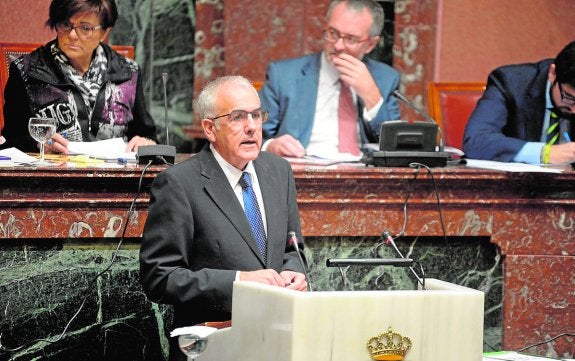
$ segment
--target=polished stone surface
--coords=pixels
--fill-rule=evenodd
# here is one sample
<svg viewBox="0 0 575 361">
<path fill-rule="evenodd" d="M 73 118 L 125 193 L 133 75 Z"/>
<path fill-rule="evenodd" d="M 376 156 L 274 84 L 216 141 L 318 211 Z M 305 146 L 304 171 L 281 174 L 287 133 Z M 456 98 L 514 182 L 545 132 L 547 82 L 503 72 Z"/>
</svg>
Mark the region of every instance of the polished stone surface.
<svg viewBox="0 0 575 361">
<path fill-rule="evenodd" d="M 234 282 L 234 294 L 232 324 L 230 332 L 226 330 L 220 338 L 208 337 L 206 351 L 196 359 L 202 361 L 231 360 L 246 361 L 297 361 L 304 360 L 327 361 L 369 360 L 370 356 L 393 349 L 405 355 L 405 361 L 482 361 L 483 292 L 434 279 L 429 279 L 424 290 L 299 292 L 251 282 Z M 379 359 L 398 360 L 395 358 L 375 358 Z"/>
<path fill-rule="evenodd" d="M 0 297 L 2 345 L 7 348 L 25 347 L 8 355 L 14 360 L 28 360 L 45 357 L 64 360 L 81 358 L 85 360 L 161 360 L 167 354 L 167 334 L 170 330 L 170 307 L 156 305 L 146 300 L 138 281 L 138 243 L 133 239 L 122 247 L 109 271 L 96 278 L 110 264 L 116 244 L 104 239 L 94 242 L 45 240 L 0 241 Z M 405 255 L 419 260 L 428 276 L 482 290 L 486 293 L 485 324 L 488 332 L 495 330 L 495 345 L 484 344 L 484 350 L 497 349 L 500 341 L 501 265 L 496 247 L 484 241 L 450 239 L 447 245 L 442 239 L 397 240 L 398 247 Z M 377 237 L 311 237 L 306 240 L 307 245 L 306 254 L 310 264 L 310 274 L 315 290 L 409 290 L 415 287 L 413 278 L 406 269 L 389 267 L 367 268 L 349 268 L 345 285 L 337 268 L 327 268 L 324 261 L 328 258 L 352 258 L 373 257 L 374 247 L 379 243 Z M 380 257 L 395 257 L 387 245 L 379 250 Z M 74 320 L 65 328 L 86 298 L 86 302 Z M 488 334 L 484 337 L 487 343 L 493 338 Z M 52 339 L 54 343 L 47 343 L 40 339 Z"/>
<path fill-rule="evenodd" d="M 312 277 L 320 289 L 383 289 L 414 288 L 411 276 L 403 269 L 349 269 L 344 285 L 338 270 L 325 268 L 325 258 L 367 257 L 372 254 L 382 232 L 387 230 L 396 235 L 405 223 L 404 235 L 396 240 L 401 252 L 420 261 L 428 276 L 486 291 L 486 349 L 517 349 L 557 335 L 573 325 L 575 248 L 572 240 L 575 235 L 575 173 L 549 174 L 519 174 L 455 167 L 433 169 L 432 173 L 406 168 L 373 168 L 343 165 L 323 167 L 293 164 L 294 173 Z M 138 188 L 142 167 L 128 167 L 120 169 L 72 169 L 65 167 L 46 169 L 22 168 L 0 170 L 0 266 L 5 272 L 0 278 L 0 308 L 8 318 L 0 320 L 4 347 L 15 347 L 26 342 L 59 334 L 81 302 L 76 295 L 60 300 L 59 295 L 77 292 L 65 276 L 54 280 L 52 271 L 43 268 L 44 264 L 64 264 L 74 280 L 82 280 L 77 288 L 91 290 L 98 288 L 88 282 L 109 258 L 120 233 L 119 225 L 128 225 L 127 232 L 132 247 L 125 259 L 129 266 L 102 278 L 105 288 L 101 293 L 110 298 L 104 308 L 114 304 L 114 315 L 143 297 L 137 278 L 137 245 L 147 213 L 148 187 L 160 168 L 150 169 L 143 179 L 142 193 L 137 198 L 135 216 L 126 224 L 127 210 Z M 540 354 L 570 356 L 573 338 L 564 337 L 533 350 Z M 68 330 L 94 330 L 91 321 L 98 317 L 82 312 Z M 28 277 L 40 286 L 49 285 L 46 299 L 54 298 L 56 303 L 35 308 L 35 302 L 45 301 L 28 282 Z M 169 329 L 169 318 L 160 322 L 147 316 L 155 308 L 146 304 L 140 322 L 151 322 L 156 330 Z M 157 337 L 145 345 L 131 343 L 144 354 L 159 352 L 162 338 Z M 104 340 L 87 353 L 92 354 L 113 348 L 108 337 L 116 333 L 102 331 Z M 37 331 L 28 325 L 23 330 L 15 327 L 32 318 Z M 393 254 L 388 245 L 379 249 L 382 258 Z M 86 250 L 85 245 L 96 245 L 96 250 Z M 33 350 L 40 350 L 45 347 L 38 343 Z M 96 301 L 90 299 L 88 312 Z M 447 241 L 440 237 L 445 229 Z M 115 295 L 123 289 L 127 294 Z"/>
</svg>

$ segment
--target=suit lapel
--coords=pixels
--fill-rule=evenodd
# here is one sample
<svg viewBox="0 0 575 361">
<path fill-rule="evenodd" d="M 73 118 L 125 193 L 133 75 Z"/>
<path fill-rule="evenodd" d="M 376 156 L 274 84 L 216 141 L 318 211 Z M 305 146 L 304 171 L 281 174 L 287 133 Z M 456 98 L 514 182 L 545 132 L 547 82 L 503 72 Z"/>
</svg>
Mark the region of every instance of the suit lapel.
<svg viewBox="0 0 575 361">
<path fill-rule="evenodd" d="M 530 141 L 540 141 L 544 121 L 546 106 L 546 93 L 547 89 L 548 73 L 550 63 L 540 71 L 534 81 L 532 86 L 528 93 L 530 98 L 530 104 L 534 104 L 532 109 L 525 109 L 527 116 L 531 118 L 525 122 L 526 130 L 526 138 Z"/>
<path fill-rule="evenodd" d="M 297 97 L 300 103 L 298 106 L 299 112 L 299 118 L 302 119 L 302 123 L 307 124 L 313 124 L 313 117 L 315 113 L 316 104 L 319 80 L 320 59 L 321 53 L 319 53 L 309 59 L 311 60 L 303 66 L 296 80 L 298 91 L 301 91 L 301 96 Z"/>
<path fill-rule="evenodd" d="M 203 178 L 204 188 L 217 207 L 221 210 L 241 236 L 246 243 L 253 251 L 263 264 L 263 259 L 260 254 L 257 244 L 243 210 L 234 193 L 224 173 L 209 148 L 205 148 L 197 155 L 200 156 L 201 171 Z"/>
</svg>

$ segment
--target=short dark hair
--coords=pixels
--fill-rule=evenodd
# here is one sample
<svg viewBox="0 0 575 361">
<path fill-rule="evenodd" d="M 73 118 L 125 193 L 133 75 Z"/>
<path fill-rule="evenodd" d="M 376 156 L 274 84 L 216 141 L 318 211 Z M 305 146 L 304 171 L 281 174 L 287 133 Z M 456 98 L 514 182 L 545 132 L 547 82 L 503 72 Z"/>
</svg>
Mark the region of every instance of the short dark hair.
<svg viewBox="0 0 575 361">
<path fill-rule="evenodd" d="M 363 11 L 363 9 L 367 9 L 370 13 L 372 17 L 372 22 L 370 30 L 370 37 L 380 36 L 384 25 L 385 18 L 383 9 L 375 0 L 332 0 L 328 8 L 326 17 L 328 20 L 335 6 L 341 3 L 345 3 L 348 9 L 358 12 Z"/>
<path fill-rule="evenodd" d="M 52 0 L 49 9 L 49 17 L 45 24 L 53 30 L 54 30 L 57 24 L 67 22 L 71 17 L 80 12 L 87 12 L 97 14 L 100 19 L 100 24 L 104 30 L 114 26 L 118 17 L 118 12 L 115 0 Z"/>
<path fill-rule="evenodd" d="M 575 87 L 575 40 L 563 48 L 554 60 L 556 77 L 556 81 L 563 84 L 568 84 L 573 87 Z"/>
</svg>

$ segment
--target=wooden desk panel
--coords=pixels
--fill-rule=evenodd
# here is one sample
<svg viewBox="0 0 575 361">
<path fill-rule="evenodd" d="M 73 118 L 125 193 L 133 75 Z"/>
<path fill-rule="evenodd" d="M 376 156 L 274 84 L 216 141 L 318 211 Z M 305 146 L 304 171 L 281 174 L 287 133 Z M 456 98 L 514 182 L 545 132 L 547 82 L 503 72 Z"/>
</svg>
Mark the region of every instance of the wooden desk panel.
<svg viewBox="0 0 575 361">
<path fill-rule="evenodd" d="M 304 236 L 379 236 L 385 229 L 396 235 L 403 223 L 403 207 L 408 197 L 406 235 L 443 235 L 433 181 L 439 192 L 445 230 L 448 236 L 489 236 L 501 249 L 504 260 L 503 346 L 507 349 L 517 349 L 562 332 L 572 332 L 575 324 L 575 193 L 575 172 L 556 174 L 529 173 L 521 174 L 462 168 L 433 168 L 433 178 L 423 168 L 415 180 L 416 170 L 409 168 L 372 168 L 342 165 L 322 167 L 293 164 Z M 127 167 L 113 170 L 96 169 L 34 168 L 0 169 L 0 238 L 22 239 L 27 238 L 119 238 L 129 206 L 137 190 L 142 167 Z M 163 167 L 152 167 L 144 177 L 143 192 L 136 203 L 136 212 L 127 230 L 127 237 L 140 237 L 143 231 L 151 181 Z M 554 342 L 553 349 L 560 354 L 572 351 L 572 345 L 564 338 Z"/>
</svg>

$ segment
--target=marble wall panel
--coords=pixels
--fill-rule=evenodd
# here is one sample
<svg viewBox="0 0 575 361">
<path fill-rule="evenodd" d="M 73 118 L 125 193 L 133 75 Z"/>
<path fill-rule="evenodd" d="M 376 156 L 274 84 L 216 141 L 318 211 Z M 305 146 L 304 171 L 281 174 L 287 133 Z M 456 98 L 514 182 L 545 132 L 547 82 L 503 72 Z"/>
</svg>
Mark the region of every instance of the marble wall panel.
<svg viewBox="0 0 575 361">
<path fill-rule="evenodd" d="M 171 307 L 148 302 L 139 284 L 138 239 L 130 239 L 123 245 L 110 269 L 104 273 L 111 261 L 117 244 L 115 239 L 94 240 L 80 243 L 70 239 L 17 240 L 2 240 L 0 244 L 0 330 L 2 347 L 9 349 L 18 349 L 11 352 L 0 351 L 0 360 L 56 359 L 61 360 L 165 360 L 167 356 L 167 335 L 171 329 Z M 428 276 L 486 291 L 486 323 L 485 350 L 498 349 L 501 341 L 501 265 L 498 249 L 484 238 L 451 238 L 447 241 L 431 237 L 397 239 L 398 247 L 404 255 L 419 260 Z M 416 286 L 414 278 L 407 269 L 388 267 L 356 267 L 346 270 L 344 279 L 338 269 L 325 267 L 326 258 L 352 258 L 373 257 L 377 252 L 383 257 L 396 257 L 388 246 L 379 246 L 380 240 L 376 237 L 308 237 L 306 253 L 310 266 L 310 276 L 316 291 L 339 290 L 412 289 Z"/>
<path fill-rule="evenodd" d="M 562 337 L 553 342 L 529 348 L 526 352 L 537 354 L 544 354 L 550 357 L 563 358 L 572 358 L 575 353 L 575 338 L 572 334 L 572 329 L 558 329 L 555 325 L 560 321 L 567 320 L 568 325 L 575 326 L 575 287 L 575 271 L 575 262 L 572 257 L 558 256 L 537 257 L 530 255 L 512 255 L 506 261 L 507 268 L 504 273 L 506 287 L 505 298 L 505 307 L 514 310 L 506 316 L 506 320 L 513 321 L 514 329 L 506 329 L 504 341 L 510 349 L 521 349 L 530 345 L 513 335 L 522 334 L 524 338 L 549 339 L 564 333 L 571 333 L 571 336 Z M 562 292 L 565 288 L 572 290 L 566 294 Z M 561 276 L 569 273 L 571 269 L 570 277 Z"/>
</svg>

